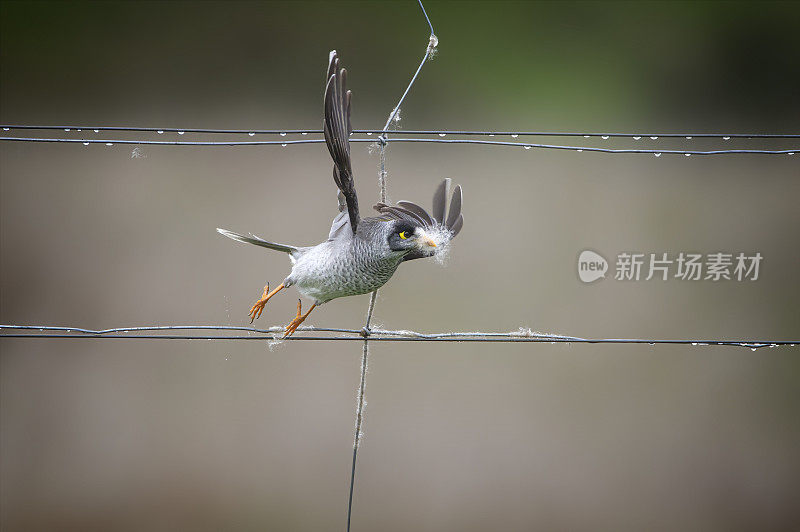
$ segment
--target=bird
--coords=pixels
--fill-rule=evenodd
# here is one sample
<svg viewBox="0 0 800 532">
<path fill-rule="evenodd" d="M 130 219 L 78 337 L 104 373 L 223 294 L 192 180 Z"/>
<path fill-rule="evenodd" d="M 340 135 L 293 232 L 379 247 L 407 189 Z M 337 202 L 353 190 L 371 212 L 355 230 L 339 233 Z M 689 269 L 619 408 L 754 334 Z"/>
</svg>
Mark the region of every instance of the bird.
<svg viewBox="0 0 800 532">
<path fill-rule="evenodd" d="M 333 162 L 333 178 L 337 188 L 338 213 L 333 220 L 327 240 L 316 245 L 303 247 L 271 242 L 252 234 L 245 235 L 217 227 L 220 234 L 237 241 L 287 253 L 292 265 L 291 271 L 281 284 L 271 290 L 269 282 L 248 314 L 252 322 L 260 317 L 268 301 L 283 289 L 295 286 L 300 294 L 313 302 L 304 314 L 299 298 L 296 317 L 285 327 L 283 338 L 291 336 L 315 308 L 336 298 L 370 293 L 384 285 L 403 262 L 437 255 L 461 231 L 463 224 L 461 185 L 455 186 L 448 207 L 447 202 L 451 179 L 444 179 L 435 190 L 431 214 L 417 204 L 407 201 L 398 201 L 395 206 L 380 202 L 373 206 L 379 216 L 360 218 L 351 162 L 349 137 L 352 133 L 350 116 L 351 92 L 346 85 L 347 71 L 341 67 L 337 51 L 330 51 L 325 87 L 323 128 L 325 141 Z"/>
</svg>

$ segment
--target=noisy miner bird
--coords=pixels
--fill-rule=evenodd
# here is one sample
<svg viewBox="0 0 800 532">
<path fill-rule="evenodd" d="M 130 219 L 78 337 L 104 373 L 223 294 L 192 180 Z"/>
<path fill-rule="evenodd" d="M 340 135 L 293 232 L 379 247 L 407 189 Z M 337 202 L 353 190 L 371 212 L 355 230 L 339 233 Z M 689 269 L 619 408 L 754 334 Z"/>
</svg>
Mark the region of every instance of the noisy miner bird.
<svg viewBox="0 0 800 532">
<path fill-rule="evenodd" d="M 305 314 L 301 314 L 301 303 L 298 299 L 297 315 L 285 328 L 285 337 L 292 335 L 315 307 L 339 297 L 366 294 L 384 286 L 402 262 L 435 255 L 459 233 L 463 225 L 461 187 L 456 185 L 445 217 L 449 178 L 443 181 L 434 193 L 432 215 L 413 202 L 399 201 L 395 207 L 380 203 L 374 206 L 380 217 L 360 218 L 351 165 L 349 137 L 352 132 L 350 117 L 351 91 L 346 90 L 346 70 L 340 67 L 336 50 L 330 52 L 324 101 L 324 137 L 333 161 L 333 177 L 338 189 L 339 214 L 334 218 L 327 241 L 311 247 L 300 247 L 270 242 L 252 234 L 248 236 L 217 228 L 219 233 L 234 240 L 288 253 L 292 264 L 291 274 L 271 292 L 268 283 L 260 299 L 250 309 L 251 322 L 260 316 L 267 302 L 280 291 L 294 285 L 302 295 L 312 300 L 312 305 Z"/>
</svg>

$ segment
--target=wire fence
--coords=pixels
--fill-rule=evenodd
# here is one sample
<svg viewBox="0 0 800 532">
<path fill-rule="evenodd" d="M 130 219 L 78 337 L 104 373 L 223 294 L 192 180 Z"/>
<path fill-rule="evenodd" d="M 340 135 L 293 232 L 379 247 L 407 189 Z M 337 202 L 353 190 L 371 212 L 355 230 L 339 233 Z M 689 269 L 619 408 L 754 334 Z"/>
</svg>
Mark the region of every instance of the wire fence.
<svg viewBox="0 0 800 532">
<path fill-rule="evenodd" d="M 483 140 L 471 138 L 463 139 L 392 137 L 382 137 L 378 140 L 367 138 L 351 138 L 350 142 L 364 142 L 381 144 L 400 143 L 470 144 L 474 145 L 520 147 L 524 149 L 565 150 L 579 153 L 586 152 L 613 154 L 650 154 L 658 157 L 662 155 L 705 156 L 734 155 L 739 154 L 778 155 L 793 156 L 800 151 L 800 147 L 785 149 L 716 149 L 712 150 L 672 149 L 607 148 L 592 146 L 582 146 L 530 143 L 493 140 Z M 0 137 L 0 141 L 81 144 L 85 145 L 96 144 L 109 146 L 118 145 L 152 145 L 205 147 L 218 146 L 280 146 L 284 147 L 305 144 L 325 143 L 324 139 L 229 141 L 189 141 L 110 139 L 79 139 L 57 138 L 15 137 Z"/>
<path fill-rule="evenodd" d="M 594 137 L 605 139 L 612 138 L 629 138 L 635 140 L 656 140 L 666 138 L 683 138 L 687 140 L 706 138 L 727 140 L 734 139 L 800 139 L 800 134 L 742 133 L 625 133 L 542 131 L 463 130 L 392 130 L 391 132 L 412 135 L 502 136 L 579 137 L 589 138 Z M 174 133 L 181 135 L 186 133 L 217 134 L 278 135 L 282 136 L 293 135 L 323 134 L 322 129 L 219 129 L 197 128 L 171 128 L 112 126 L 69 126 L 47 125 L 0 125 L 3 131 L 16 130 L 57 130 L 67 132 L 90 132 L 99 133 L 100 131 L 129 132 L 155 132 L 159 134 Z M 368 135 L 386 133 L 385 129 L 354 129 L 352 133 Z"/>
<path fill-rule="evenodd" d="M 366 341 L 402 342 L 415 341 L 443 343 L 448 342 L 471 342 L 601 344 L 629 344 L 713 346 L 741 347 L 755 349 L 770 347 L 795 347 L 800 344 L 800 340 L 727 339 L 656 339 L 634 338 L 587 338 L 538 332 L 522 327 L 515 331 L 501 332 L 448 332 L 426 333 L 409 330 L 392 330 L 367 328 L 357 329 L 302 326 L 297 329 L 297 334 L 283 339 L 284 327 L 276 326 L 261 328 L 238 326 L 204 325 L 191 325 L 124 327 L 104 329 L 92 329 L 77 327 L 61 327 L 45 325 L 0 325 L 0 338 L 117 339 L 141 339 L 202 340 L 307 341 Z M 202 331 L 206 334 L 178 334 L 177 331 Z M 247 332 L 247 335 L 236 335 L 235 332 Z M 168 334 L 151 334 L 155 332 L 165 332 Z M 316 336 L 307 333 L 325 333 Z M 208 334 L 212 332 L 226 334 Z"/>
<path fill-rule="evenodd" d="M 400 137 L 390 136 L 388 128 L 400 108 L 398 104 L 393 110 L 383 130 L 355 130 L 350 142 L 384 145 L 392 142 L 411 143 L 462 144 L 515 147 L 526 149 L 551 150 L 613 154 L 649 154 L 658 157 L 662 155 L 711 156 L 744 154 L 793 156 L 800 150 L 800 146 L 769 148 L 757 148 L 747 147 L 702 149 L 686 147 L 611 147 L 583 145 L 570 145 L 512 140 L 499 140 L 494 137 L 504 136 L 516 139 L 523 137 L 578 137 L 597 140 L 628 139 L 653 143 L 660 139 L 689 141 L 695 139 L 723 141 L 786 140 L 800 139 L 800 134 L 742 133 L 591 133 L 512 131 L 426 130 L 391 130 L 392 135 L 404 135 Z M 93 145 L 147 145 L 213 147 L 260 146 L 290 146 L 323 143 L 324 138 L 288 138 L 276 140 L 192 140 L 139 138 L 135 139 L 117 138 L 89 138 L 10 136 L 0 136 L 0 141 L 11 142 L 55 143 Z M 264 136 L 319 136 L 323 133 L 317 129 L 265 130 L 256 130 L 126 127 L 109 126 L 97 127 L 5 125 L 1 128 L 6 131 L 13 129 L 76 132 L 154 132 L 158 134 L 175 133 L 180 136 L 189 133 L 198 134 Z M 412 84 L 429 55 L 428 50 L 412 80 Z M 402 98 L 408 94 L 409 86 Z M 369 138 L 377 134 L 378 138 Z"/>
</svg>

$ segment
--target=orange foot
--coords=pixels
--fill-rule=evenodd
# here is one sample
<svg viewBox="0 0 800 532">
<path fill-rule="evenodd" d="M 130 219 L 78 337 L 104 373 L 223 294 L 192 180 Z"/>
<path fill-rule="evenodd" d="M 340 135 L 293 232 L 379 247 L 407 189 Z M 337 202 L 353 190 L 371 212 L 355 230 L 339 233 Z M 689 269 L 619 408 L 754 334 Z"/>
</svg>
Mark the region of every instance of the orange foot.
<svg viewBox="0 0 800 532">
<path fill-rule="evenodd" d="M 284 284 L 282 282 L 276 289 L 271 292 L 269 290 L 269 283 L 265 287 L 262 296 L 252 307 L 249 312 L 248 316 L 251 317 L 251 324 L 255 319 L 259 318 L 268 300 L 272 297 L 278 292 L 284 288 Z"/>
<path fill-rule="evenodd" d="M 301 300 L 298 300 L 297 310 L 297 314 L 295 318 L 285 327 L 285 334 L 283 338 L 286 338 L 290 336 L 296 331 L 300 324 L 302 324 L 311 312 L 316 306 L 316 303 L 312 305 L 306 313 L 301 315 Z"/>
</svg>

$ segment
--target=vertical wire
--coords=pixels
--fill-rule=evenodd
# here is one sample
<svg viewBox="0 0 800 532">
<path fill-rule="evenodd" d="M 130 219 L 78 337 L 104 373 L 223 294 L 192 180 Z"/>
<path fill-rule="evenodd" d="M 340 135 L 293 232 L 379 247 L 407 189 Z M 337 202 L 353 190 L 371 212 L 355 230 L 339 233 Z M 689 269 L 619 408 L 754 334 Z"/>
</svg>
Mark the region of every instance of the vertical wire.
<svg viewBox="0 0 800 532">
<path fill-rule="evenodd" d="M 410 82 L 397 104 L 390 115 L 383 129 L 383 135 L 385 135 L 392 121 L 398 113 L 407 95 L 418 76 L 421 70 L 431 53 L 432 47 L 429 45 L 424 56 Z"/>
<path fill-rule="evenodd" d="M 417 78 L 421 70 L 424 65 L 434 52 L 438 43 L 438 39 L 435 34 L 433 27 L 421 0 L 417 0 L 428 24 L 430 29 L 429 43 L 425 53 L 419 65 L 412 78 L 397 104 L 391 113 L 382 131 L 382 135 L 385 135 L 392 121 L 399 111 L 406 97 Z"/>
<path fill-rule="evenodd" d="M 379 175 L 380 197 L 380 201 L 385 204 L 387 200 L 386 193 L 386 180 L 387 174 L 385 169 L 386 157 L 386 144 L 383 140 L 381 143 L 380 141 L 379 156 L 380 164 Z"/>
<path fill-rule="evenodd" d="M 363 345 L 361 365 L 360 380 L 357 399 L 357 404 L 356 421 L 349 493 L 347 523 L 347 531 L 350 532 L 355 477 L 357 457 L 362 433 L 363 416 L 365 401 L 365 396 L 366 376 L 368 369 L 369 345 L 368 332 L 375 305 L 377 294 L 377 290 L 371 293 L 365 325 L 365 337 Z"/>
<path fill-rule="evenodd" d="M 421 0 L 418 0 L 419 5 L 427 22 L 429 26 L 431 35 L 435 35 L 434 29 L 422 2 Z"/>
<path fill-rule="evenodd" d="M 347 522 L 347 532 L 350 532 L 357 457 L 361 439 L 365 398 L 366 377 L 368 366 L 370 325 L 376 302 L 378 290 L 374 290 L 371 295 L 364 327 L 362 333 L 364 337 L 361 365 L 360 380 L 357 401 L 356 423 L 348 503 Z M 395 106 L 388 119 L 379 138 L 379 176 L 380 198 L 381 202 L 386 203 L 387 173 L 386 175 L 386 149 L 387 145 L 386 134 L 391 123 L 398 113 L 403 102 L 417 78 L 422 68 L 433 52 L 438 42 L 433 30 L 433 27 L 423 5 L 422 0 L 418 1 L 430 29 L 429 43 L 425 53 L 418 67 L 396 106 Z"/>
<path fill-rule="evenodd" d="M 347 519 L 347 531 L 350 531 L 357 456 L 361 439 L 365 398 L 366 377 L 368 368 L 370 326 L 376 302 L 378 290 L 374 290 L 371 295 L 369 303 L 363 332 L 364 340 L 362 354 L 360 378 L 357 400 L 356 420 L 349 492 Z M 379 180 L 381 201 L 385 202 L 386 196 L 385 143 L 380 143 L 380 159 Z"/>
</svg>

